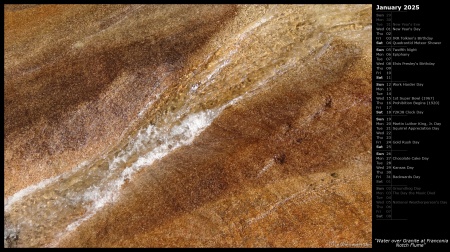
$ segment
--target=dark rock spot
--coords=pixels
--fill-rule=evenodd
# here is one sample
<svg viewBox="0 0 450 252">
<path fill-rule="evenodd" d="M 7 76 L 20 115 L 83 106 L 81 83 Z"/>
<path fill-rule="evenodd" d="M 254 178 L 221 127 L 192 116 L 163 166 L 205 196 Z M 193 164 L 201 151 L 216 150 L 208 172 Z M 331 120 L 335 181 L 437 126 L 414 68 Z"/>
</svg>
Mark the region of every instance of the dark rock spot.
<svg viewBox="0 0 450 252">
<path fill-rule="evenodd" d="M 283 153 L 278 153 L 280 154 L 276 154 L 274 157 L 274 161 L 279 164 L 284 164 L 286 161 L 286 155 Z"/>
<path fill-rule="evenodd" d="M 336 173 L 332 173 L 330 174 L 333 178 L 337 178 L 338 176 L 338 174 Z"/>
<path fill-rule="evenodd" d="M 7 248 L 13 248 L 17 247 L 19 239 L 19 233 L 9 233 L 11 234 L 7 234 L 7 235 L 4 239 L 4 246 Z"/>
<path fill-rule="evenodd" d="M 282 125 L 282 126 L 281 130 L 282 134 L 286 134 L 291 128 L 292 127 L 290 123 L 289 123 Z"/>
<path fill-rule="evenodd" d="M 327 108 L 330 108 L 332 105 L 332 101 L 331 97 L 327 97 L 325 104 L 326 109 Z"/>
</svg>

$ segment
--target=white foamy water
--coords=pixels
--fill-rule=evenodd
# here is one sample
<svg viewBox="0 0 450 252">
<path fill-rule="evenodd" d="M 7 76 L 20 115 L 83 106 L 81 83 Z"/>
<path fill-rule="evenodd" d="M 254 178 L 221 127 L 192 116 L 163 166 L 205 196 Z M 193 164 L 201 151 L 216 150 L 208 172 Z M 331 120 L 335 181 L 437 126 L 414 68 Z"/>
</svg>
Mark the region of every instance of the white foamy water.
<svg viewBox="0 0 450 252">
<path fill-rule="evenodd" d="M 139 132 L 133 144 L 130 152 L 126 152 L 122 151 L 119 156 L 115 157 L 110 165 L 112 171 L 116 169 L 120 164 L 125 162 L 138 151 L 145 148 L 149 140 L 159 138 L 162 143 L 155 148 L 138 158 L 135 162 L 128 166 L 121 172 L 119 177 L 113 180 L 107 182 L 105 186 L 101 187 L 95 186 L 90 187 L 83 195 L 84 200 L 90 202 L 94 203 L 91 207 L 86 215 L 67 226 L 66 231 L 72 231 L 82 223 L 92 217 L 94 214 L 108 203 L 114 202 L 119 198 L 121 186 L 129 179 L 132 179 L 132 175 L 140 170 L 153 164 L 154 161 L 162 158 L 174 150 L 182 146 L 190 144 L 198 134 L 202 132 L 212 121 L 222 109 L 210 110 L 188 115 L 187 118 L 178 125 L 174 126 L 170 131 L 158 128 L 151 125 Z"/>
<path fill-rule="evenodd" d="M 32 185 L 19 191 L 13 195 L 7 198 L 4 203 L 4 210 L 5 212 L 9 212 L 12 205 L 18 201 L 22 200 L 25 197 L 35 192 L 40 189 L 42 189 L 46 186 L 57 181 L 59 179 L 77 171 L 88 164 L 88 162 L 87 161 L 83 161 L 72 170 L 72 171 L 64 173 L 58 176 L 47 179 L 44 180 L 34 185 Z"/>
<path fill-rule="evenodd" d="M 220 113 L 224 108 L 234 103 L 236 99 L 219 108 L 186 115 L 181 112 L 167 118 L 166 126 L 160 127 L 150 125 L 140 130 L 134 138 L 130 140 L 127 146 L 109 159 L 88 163 L 84 162 L 72 170 L 59 176 L 47 179 L 35 185 L 30 186 L 20 191 L 7 199 L 4 206 L 5 213 L 10 219 L 10 223 L 5 226 L 5 241 L 8 236 L 12 237 L 19 232 L 30 232 L 44 226 L 55 233 L 49 235 L 55 238 L 51 246 L 56 244 L 57 240 L 75 229 L 81 224 L 92 217 L 107 204 L 113 203 L 119 199 L 122 185 L 128 180 L 132 179 L 134 173 L 152 165 L 155 161 L 164 157 L 177 148 L 190 144 Z"/>
</svg>

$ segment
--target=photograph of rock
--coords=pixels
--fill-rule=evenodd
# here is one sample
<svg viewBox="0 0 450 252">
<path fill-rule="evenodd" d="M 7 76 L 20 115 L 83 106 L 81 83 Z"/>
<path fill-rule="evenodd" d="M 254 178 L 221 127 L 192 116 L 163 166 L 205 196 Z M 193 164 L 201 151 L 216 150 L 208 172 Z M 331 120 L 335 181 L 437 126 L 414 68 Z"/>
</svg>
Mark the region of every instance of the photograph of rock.
<svg viewBox="0 0 450 252">
<path fill-rule="evenodd" d="M 372 5 L 320 4 L 300 5 L 227 5 L 210 4 L 194 5 L 15 5 L 4 5 L 4 247 L 256 247 L 330 248 L 343 247 L 372 247 Z"/>
</svg>

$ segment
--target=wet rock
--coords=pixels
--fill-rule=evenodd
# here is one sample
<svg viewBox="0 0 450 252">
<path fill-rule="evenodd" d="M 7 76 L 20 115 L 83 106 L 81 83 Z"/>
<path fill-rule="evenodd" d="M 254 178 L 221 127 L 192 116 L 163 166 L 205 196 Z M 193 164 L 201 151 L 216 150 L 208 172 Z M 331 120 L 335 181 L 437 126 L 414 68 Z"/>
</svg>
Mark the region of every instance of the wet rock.
<svg viewBox="0 0 450 252">
<path fill-rule="evenodd" d="M 13 195 L 23 188 L 62 174 L 65 178 L 46 185 L 18 201 L 25 208 L 10 217 L 16 222 L 33 224 L 20 232 L 20 243 L 13 234 L 5 237 L 5 246 L 45 247 L 332 247 L 340 242 L 371 244 L 371 105 L 371 5 L 39 5 L 35 6 L 5 6 L 5 197 Z M 149 152 L 156 157 L 146 164 L 145 158 Z M 72 172 L 73 168 L 86 160 L 87 164 Z M 127 169 L 143 163 L 135 173 Z M 38 205 L 41 209 L 40 214 L 33 214 Z"/>
</svg>

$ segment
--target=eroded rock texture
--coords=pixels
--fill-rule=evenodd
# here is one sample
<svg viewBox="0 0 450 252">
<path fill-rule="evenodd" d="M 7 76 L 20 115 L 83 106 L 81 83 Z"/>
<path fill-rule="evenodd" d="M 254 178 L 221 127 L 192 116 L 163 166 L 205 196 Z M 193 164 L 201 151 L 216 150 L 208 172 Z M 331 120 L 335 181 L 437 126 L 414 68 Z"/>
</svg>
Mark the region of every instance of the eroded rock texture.
<svg viewBox="0 0 450 252">
<path fill-rule="evenodd" d="M 5 5 L 5 12 L 5 246 L 12 247 L 329 247 L 371 247 L 371 5 L 27 5 Z"/>
</svg>

